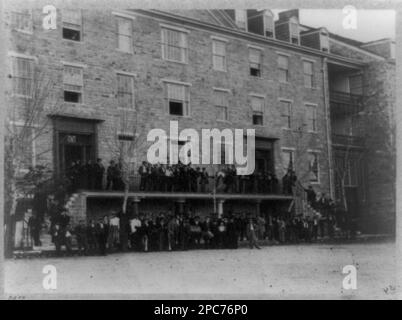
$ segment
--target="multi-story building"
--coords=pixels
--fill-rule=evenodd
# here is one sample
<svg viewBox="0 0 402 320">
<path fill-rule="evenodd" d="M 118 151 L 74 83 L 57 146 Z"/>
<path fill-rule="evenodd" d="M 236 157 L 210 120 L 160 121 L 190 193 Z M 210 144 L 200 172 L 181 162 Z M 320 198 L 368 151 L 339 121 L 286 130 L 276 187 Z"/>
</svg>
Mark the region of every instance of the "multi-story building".
<svg viewBox="0 0 402 320">
<path fill-rule="evenodd" d="M 116 157 L 111 144 L 120 145 L 146 135 L 150 129 L 159 128 L 169 132 L 170 120 L 178 121 L 179 129 L 229 128 L 256 129 L 256 171 L 272 171 L 281 179 L 289 165 L 293 166 L 302 185 L 312 185 L 315 190 L 347 202 L 350 213 L 358 216 L 363 228 L 369 228 L 370 223 L 379 224 L 394 217 L 393 200 L 393 169 L 382 164 L 392 162 L 393 149 L 383 149 L 389 138 L 394 105 L 395 69 L 393 42 L 389 40 L 364 43 L 338 36 L 323 28 L 312 28 L 299 23 L 298 10 L 282 11 L 276 20 L 271 10 L 110 10 L 94 8 L 57 8 L 54 16 L 56 28 L 45 28 L 42 8 L 20 11 L 9 3 L 5 15 L 10 63 L 8 95 L 9 107 L 14 110 L 14 123 L 24 123 L 23 101 L 32 98 L 32 89 L 38 85 L 38 73 L 53 83 L 46 116 L 38 122 L 48 122 L 47 129 L 26 148 L 29 165 L 43 163 L 50 164 L 56 175 L 62 175 L 71 161 L 102 158 L 105 164 Z M 223 194 L 147 193 L 134 191 L 129 194 L 136 202 L 140 211 L 159 210 L 176 202 L 179 211 L 187 206 L 198 212 L 212 212 L 214 202 L 219 213 L 229 210 L 271 212 L 280 202 L 288 207 L 292 197 L 272 194 Z M 72 214 L 80 217 L 108 210 L 117 203 L 110 199 L 122 198 L 122 193 L 92 192 L 83 191 L 70 201 Z M 147 143 L 133 153 L 133 173 L 146 157 Z M 214 174 L 215 166 L 207 166 L 210 173 Z"/>
</svg>

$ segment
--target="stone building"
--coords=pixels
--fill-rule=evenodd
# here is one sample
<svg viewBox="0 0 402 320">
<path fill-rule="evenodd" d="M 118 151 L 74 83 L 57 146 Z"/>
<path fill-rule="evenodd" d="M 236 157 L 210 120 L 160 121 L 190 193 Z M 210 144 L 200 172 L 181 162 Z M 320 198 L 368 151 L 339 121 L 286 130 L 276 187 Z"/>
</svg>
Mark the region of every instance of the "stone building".
<svg viewBox="0 0 402 320">
<path fill-rule="evenodd" d="M 336 199 L 346 199 L 350 213 L 358 217 L 363 230 L 372 231 L 374 225 L 384 224 L 377 232 L 382 232 L 395 215 L 393 205 L 394 175 L 391 168 L 382 164 L 394 160 L 392 150 L 384 149 L 383 141 L 389 139 L 395 96 L 395 65 L 393 44 L 390 40 L 362 43 L 333 34 L 325 28 L 312 28 L 299 23 L 298 10 L 282 11 L 276 20 L 271 10 L 136 10 L 92 8 L 57 8 L 55 12 L 55 28 L 45 28 L 43 9 L 21 10 L 9 3 L 4 14 L 8 39 L 9 85 L 6 89 L 13 123 L 24 123 L 23 101 L 30 95 L 38 73 L 53 81 L 52 98 L 46 105 L 46 130 L 27 147 L 26 165 L 49 164 L 56 175 L 63 175 L 70 163 L 78 159 L 84 161 L 102 158 L 105 164 L 117 156 L 114 150 L 136 139 L 141 140 L 131 159 L 133 175 L 145 157 L 149 142 L 144 141 L 150 129 L 159 128 L 169 132 L 170 120 L 178 121 L 180 129 L 256 129 L 256 172 L 271 170 L 280 179 L 291 164 L 303 186 L 312 185 L 316 191 L 325 193 Z M 137 210 L 165 210 L 175 202 L 177 210 L 191 209 L 198 212 L 241 210 L 264 212 L 275 210 L 278 203 L 288 207 L 293 197 L 268 194 L 241 195 L 237 194 L 146 194 L 134 191 L 129 194 L 136 202 Z M 69 202 L 70 212 L 77 218 L 114 207 L 123 193 L 83 191 L 72 196 Z M 383 116 L 383 123 L 376 123 L 375 111 Z M 211 175 L 217 168 L 208 166 Z M 373 125 L 380 130 L 374 134 Z"/>
</svg>

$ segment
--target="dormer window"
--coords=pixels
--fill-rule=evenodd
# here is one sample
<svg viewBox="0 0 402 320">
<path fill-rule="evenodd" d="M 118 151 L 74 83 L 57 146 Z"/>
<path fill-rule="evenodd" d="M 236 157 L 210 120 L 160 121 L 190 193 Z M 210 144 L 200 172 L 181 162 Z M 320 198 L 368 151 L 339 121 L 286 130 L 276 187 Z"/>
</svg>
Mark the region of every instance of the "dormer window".
<svg viewBox="0 0 402 320">
<path fill-rule="evenodd" d="M 292 44 L 296 44 L 298 45 L 300 43 L 299 38 L 300 38 L 299 31 L 299 24 L 297 19 L 298 18 L 292 17 L 289 22 L 289 27 L 290 41 Z"/>
<path fill-rule="evenodd" d="M 321 31 L 320 34 L 320 50 L 325 52 L 329 52 L 329 36 L 327 32 L 325 31 Z"/>
<path fill-rule="evenodd" d="M 274 18 L 273 14 L 270 10 L 266 10 L 264 13 L 263 19 L 264 23 L 264 34 L 266 37 L 273 38 L 275 37 L 274 31 L 275 29 Z"/>
<path fill-rule="evenodd" d="M 247 30 L 247 23 L 246 10 L 235 10 L 235 20 L 236 24 L 240 29 Z"/>
</svg>

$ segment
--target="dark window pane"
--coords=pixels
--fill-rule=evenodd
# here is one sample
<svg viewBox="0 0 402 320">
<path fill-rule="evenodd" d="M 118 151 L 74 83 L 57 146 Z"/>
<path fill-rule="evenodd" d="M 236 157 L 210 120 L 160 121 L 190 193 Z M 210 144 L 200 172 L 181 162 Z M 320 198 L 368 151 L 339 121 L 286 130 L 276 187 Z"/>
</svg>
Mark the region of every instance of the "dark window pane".
<svg viewBox="0 0 402 320">
<path fill-rule="evenodd" d="M 268 37 L 272 38 L 273 36 L 273 32 L 271 31 L 266 30 L 265 33 L 266 37 Z"/>
<path fill-rule="evenodd" d="M 296 37 L 292 37 L 291 42 L 294 44 L 298 44 L 298 38 Z"/>
<path fill-rule="evenodd" d="M 77 92 L 68 91 L 64 91 L 64 101 L 67 102 L 80 103 L 81 101 L 81 93 Z"/>
<path fill-rule="evenodd" d="M 169 113 L 172 115 L 178 115 L 182 116 L 183 114 L 183 104 L 182 102 L 178 102 L 170 101 L 169 104 Z"/>
<path fill-rule="evenodd" d="M 263 123 L 263 119 L 262 115 L 253 115 L 253 125 L 262 125 Z"/>
<path fill-rule="evenodd" d="M 66 28 L 63 28 L 63 38 L 75 41 L 80 41 L 80 31 Z"/>
<path fill-rule="evenodd" d="M 260 77 L 261 75 L 260 69 L 258 69 L 250 67 L 250 75 L 253 76 Z"/>
</svg>

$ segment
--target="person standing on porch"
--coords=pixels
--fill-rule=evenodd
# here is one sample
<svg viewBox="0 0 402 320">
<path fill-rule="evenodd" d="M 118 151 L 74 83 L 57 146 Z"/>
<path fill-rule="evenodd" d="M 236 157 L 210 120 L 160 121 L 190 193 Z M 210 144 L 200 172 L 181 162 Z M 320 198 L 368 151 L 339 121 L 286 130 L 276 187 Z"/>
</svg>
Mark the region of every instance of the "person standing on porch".
<svg viewBox="0 0 402 320">
<path fill-rule="evenodd" d="M 258 225 L 254 222 L 252 217 L 250 217 L 247 226 L 247 232 L 249 243 L 250 249 L 253 249 L 254 247 L 258 249 L 262 249 L 258 246 L 256 232 L 257 226 Z"/>
<path fill-rule="evenodd" d="M 102 159 L 98 158 L 96 163 L 94 166 L 95 184 L 95 189 L 98 190 L 103 190 L 103 177 L 105 172 L 105 168 L 102 162 Z"/>
</svg>

